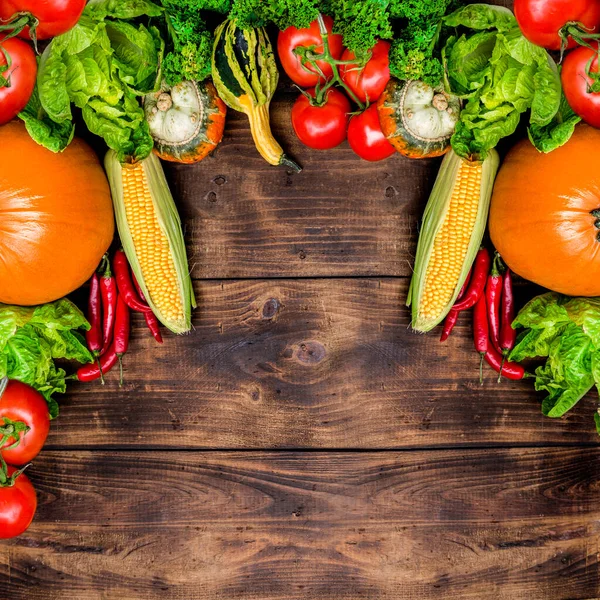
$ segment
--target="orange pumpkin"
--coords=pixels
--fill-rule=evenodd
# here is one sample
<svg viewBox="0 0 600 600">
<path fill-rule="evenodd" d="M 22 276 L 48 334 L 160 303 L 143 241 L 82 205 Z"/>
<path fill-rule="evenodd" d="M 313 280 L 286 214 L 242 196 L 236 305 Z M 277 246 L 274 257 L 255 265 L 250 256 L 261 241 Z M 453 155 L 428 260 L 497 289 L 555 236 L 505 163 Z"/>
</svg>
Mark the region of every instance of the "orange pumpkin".
<svg viewBox="0 0 600 600">
<path fill-rule="evenodd" d="M 521 141 L 507 156 L 496 180 L 491 205 L 489 226 L 493 243 L 511 269 L 521 276 L 551 290 L 573 296 L 600 296 L 600 170 L 598 166 L 598 150 L 600 146 L 600 131 L 586 125 L 579 125 L 569 143 L 548 154 L 539 153 L 528 140 Z"/>
<path fill-rule="evenodd" d="M 90 277 L 113 239 L 114 227 L 112 203 L 108 184 L 99 160 L 89 146 L 76 138 L 63 153 L 55 154 L 34 142 L 21 122 L 13 121 L 0 128 L 0 302 L 21 305 L 34 305 L 56 300 L 78 288 Z"/>
</svg>

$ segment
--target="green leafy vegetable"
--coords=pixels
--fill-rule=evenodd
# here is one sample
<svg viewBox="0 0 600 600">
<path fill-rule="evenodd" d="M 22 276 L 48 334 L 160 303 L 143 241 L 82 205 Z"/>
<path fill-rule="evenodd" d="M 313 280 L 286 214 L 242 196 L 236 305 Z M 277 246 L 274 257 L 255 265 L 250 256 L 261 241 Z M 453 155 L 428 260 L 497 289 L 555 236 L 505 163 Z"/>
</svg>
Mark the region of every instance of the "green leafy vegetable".
<svg viewBox="0 0 600 600">
<path fill-rule="evenodd" d="M 238 25 L 243 28 L 267 26 L 270 22 L 274 24 L 281 30 L 291 26 L 302 28 L 308 27 L 319 15 L 318 0 L 313 0 L 233 0 L 229 18 L 236 21 Z"/>
<path fill-rule="evenodd" d="M 201 81 L 210 76 L 212 48 L 214 39 L 213 32 L 214 26 L 209 26 L 206 20 L 210 18 L 210 12 L 222 14 L 227 14 L 231 7 L 231 0 L 162 0 L 170 40 L 164 60 L 163 72 L 165 79 L 169 85 L 174 85 L 184 80 Z"/>
<path fill-rule="evenodd" d="M 547 293 L 535 298 L 522 309 L 512 325 L 523 329 L 509 358 L 518 362 L 528 358 L 546 358 L 546 363 L 536 369 L 535 390 L 547 392 L 542 404 L 543 415 L 555 418 L 563 416 L 595 385 L 600 393 L 600 298 L 570 298 L 554 293 Z M 596 412 L 595 421 L 600 434 L 600 420 Z"/>
<path fill-rule="evenodd" d="M 91 132 L 102 137 L 110 148 L 116 151 L 121 161 L 143 159 L 152 151 L 153 142 L 138 97 L 155 90 L 160 82 L 164 44 L 158 29 L 154 26 L 131 20 L 140 16 L 159 16 L 163 9 L 148 0 L 94 0 L 87 5 L 79 22 L 68 32 L 53 39 L 44 52 L 40 61 L 37 81 L 39 98 L 39 106 L 34 98 L 22 116 L 32 137 L 39 143 L 54 151 L 63 149 L 73 135 L 73 105 L 81 110 L 84 121 Z"/>
<path fill-rule="evenodd" d="M 456 34 L 449 37 L 442 52 L 446 87 L 453 93 L 467 100 L 452 140 L 453 149 L 462 157 L 481 159 L 505 137 L 515 132 L 523 113 L 529 111 L 532 140 L 541 142 L 538 148 L 556 146 L 557 140 L 566 140 L 570 135 L 568 126 L 558 130 L 552 125 L 559 111 L 562 93 L 559 74 L 555 63 L 545 50 L 531 43 L 522 35 L 512 12 L 505 8 L 481 4 L 472 4 L 459 9 L 444 19 L 445 24 L 456 28 Z M 556 139 L 551 144 L 543 143 L 545 139 L 552 138 L 553 132 Z"/>
<path fill-rule="evenodd" d="M 50 118 L 41 106 L 37 85 L 26 107 L 19 113 L 19 117 L 23 120 L 27 130 L 32 138 L 49 149 L 54 152 L 62 152 L 69 144 L 73 138 L 75 129 L 72 121 L 68 120 L 57 123 Z"/>
<path fill-rule="evenodd" d="M 549 124 L 542 126 L 535 124 L 531 124 L 528 130 L 528 134 L 531 141 L 537 149 L 545 153 L 548 153 L 565 144 L 571 137 L 577 124 L 581 122 L 581 118 L 574 112 L 562 94 L 559 110 Z"/>
<path fill-rule="evenodd" d="M 55 365 L 55 360 L 62 359 L 86 363 L 92 362 L 93 358 L 86 346 L 85 341 L 80 332 L 89 329 L 89 324 L 79 309 L 66 298 L 55 302 L 34 307 L 23 307 L 0 304 L 0 378 L 5 377 L 16 379 L 33 387 L 43 394 L 48 403 L 51 418 L 58 416 L 58 406 L 53 396 L 66 391 L 65 370 Z"/>
</svg>

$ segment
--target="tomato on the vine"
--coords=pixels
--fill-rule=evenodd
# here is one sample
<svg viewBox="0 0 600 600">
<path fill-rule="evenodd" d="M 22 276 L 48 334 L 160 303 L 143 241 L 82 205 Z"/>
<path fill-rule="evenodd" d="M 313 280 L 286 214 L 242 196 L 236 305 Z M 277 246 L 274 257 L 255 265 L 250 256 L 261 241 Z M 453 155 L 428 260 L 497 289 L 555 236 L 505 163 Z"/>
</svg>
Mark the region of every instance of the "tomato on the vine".
<svg viewBox="0 0 600 600">
<path fill-rule="evenodd" d="M 340 68 L 340 73 L 344 82 L 358 98 L 362 102 L 376 102 L 384 90 L 390 78 L 389 65 L 389 57 L 390 43 L 384 40 L 379 40 L 371 50 L 371 56 L 362 68 L 355 64 L 343 64 Z M 351 61 L 356 58 L 354 52 L 346 49 L 342 55 L 341 61 Z"/>
<path fill-rule="evenodd" d="M 588 73 L 588 64 L 591 73 L 598 73 L 598 67 L 597 44 L 592 44 L 593 48 L 580 47 L 570 52 L 564 60 L 561 72 L 561 78 L 565 96 L 573 111 L 589 124 L 600 129 L 600 92 L 594 92 L 589 89 L 595 83 Z"/>
<path fill-rule="evenodd" d="M 299 29 L 291 26 L 279 33 L 277 44 L 278 54 L 283 68 L 292 81 L 302 87 L 315 87 L 319 82 L 324 83 L 323 78 L 311 65 L 301 61 L 300 57 L 294 52 L 297 47 L 312 47 L 315 54 L 323 53 L 323 39 L 321 34 L 318 20 L 314 20 L 308 28 Z M 326 27 L 329 51 L 333 59 L 338 60 L 343 53 L 342 35 L 332 33 L 333 25 L 333 19 L 327 16 L 322 16 Z M 316 64 L 328 80 L 334 74 L 331 66 L 328 62 L 316 60 Z"/>
<path fill-rule="evenodd" d="M 23 533 L 29 526 L 34 517 L 37 506 L 37 499 L 35 490 L 31 482 L 24 473 L 17 475 L 13 482 L 4 486 L 0 483 L 0 538 L 5 539 L 15 537 Z M 7 473 L 9 480 L 16 472 L 15 467 L 7 466 Z"/>
<path fill-rule="evenodd" d="M 529 41 L 550 50 L 560 50 L 563 43 L 560 32 L 563 27 L 568 24 L 580 24 L 583 32 L 596 33 L 600 32 L 600 2 L 596 0 L 515 0 L 514 5 L 515 16 L 523 34 Z M 577 44 L 570 36 L 567 47 L 572 48 Z"/>
<path fill-rule="evenodd" d="M 377 106 L 374 104 L 360 114 L 352 117 L 348 127 L 348 140 L 349 144 L 356 154 L 362 158 L 369 161 L 380 161 L 390 156 L 395 153 L 395 149 L 386 138 L 382 131 L 379 120 Z"/>
<path fill-rule="evenodd" d="M 3 52 L 0 50 L 0 74 L 9 84 L 0 88 L 0 125 L 4 124 L 13 119 L 27 104 L 35 86 L 37 70 L 37 63 L 34 51 L 26 42 L 16 38 L 11 38 L 0 42 Z M 10 62 L 8 69 L 6 69 L 7 62 L 6 55 L 8 55 Z"/>
<path fill-rule="evenodd" d="M 86 5 L 86 0 L 1 0 L 0 5 L 0 21 L 8 21 L 19 13 L 29 13 L 39 21 L 35 31 L 36 39 L 46 39 L 63 34 L 71 29 L 78 21 Z M 29 27 L 25 27 L 19 34 L 20 37 L 28 39 L 30 35 Z"/>
<path fill-rule="evenodd" d="M 347 97 L 340 91 L 332 87 L 326 90 L 323 103 L 319 106 L 313 105 L 307 96 L 303 92 L 297 99 L 292 109 L 291 115 L 293 128 L 300 141 L 307 146 L 316 149 L 330 149 L 337 146 L 346 139 L 348 122 L 351 106 Z M 315 88 L 306 91 L 311 98 L 315 99 Z"/>
<path fill-rule="evenodd" d="M 42 395 L 31 387 L 16 380 L 9 380 L 0 398 L 0 432 L 6 439 L 0 448 L 4 460 L 10 464 L 17 465 L 23 465 L 34 459 L 39 453 L 47 438 L 50 426 L 50 421 L 47 403 Z M 17 434 L 20 439 L 19 443 L 12 448 L 9 447 L 15 443 L 15 437 L 9 434 L 16 428 L 22 430 Z M 22 432 L 23 424 L 30 429 Z"/>
</svg>

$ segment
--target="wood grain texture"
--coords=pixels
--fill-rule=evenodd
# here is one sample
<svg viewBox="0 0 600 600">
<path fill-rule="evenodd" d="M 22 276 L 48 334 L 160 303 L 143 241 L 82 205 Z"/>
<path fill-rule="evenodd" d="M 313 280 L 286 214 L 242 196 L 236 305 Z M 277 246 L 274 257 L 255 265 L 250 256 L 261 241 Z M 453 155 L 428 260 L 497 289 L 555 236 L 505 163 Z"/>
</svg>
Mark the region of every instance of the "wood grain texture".
<svg viewBox="0 0 600 600">
<path fill-rule="evenodd" d="M 537 449 L 393 453 L 162 453 L 43 453 L 30 472 L 41 496 L 38 517 L 26 535 L 3 544 L 0 550 L 0 597 L 14 600 L 95 599 L 286 600 L 314 598 L 336 600 L 418 600 L 457 597 L 478 600 L 580 600 L 598 598 L 598 535 L 600 531 L 600 454 L 591 450 Z"/>
<path fill-rule="evenodd" d="M 406 279 L 327 280 L 209 281 L 196 285 L 200 305 L 194 316 L 195 332 L 185 337 L 168 336 L 163 347 L 155 344 L 138 317 L 134 322 L 134 338 L 125 361 L 125 386 L 119 390 L 116 374 L 109 375 L 107 385 L 73 383 L 48 438 L 52 447 L 257 448 L 397 448 L 417 446 L 566 443 L 598 443 L 593 424 L 594 398 L 585 399 L 563 420 L 549 420 L 540 414 L 541 397 L 534 392 L 531 382 L 496 382 L 495 374 L 487 369 L 485 385 L 479 386 L 477 356 L 472 347 L 469 315 L 463 316 L 452 339 L 441 345 L 436 333 L 422 337 L 409 331 L 409 311 L 403 304 L 407 289 Z"/>
<path fill-rule="evenodd" d="M 293 174 L 284 168 L 270 166 L 259 156 L 251 137 L 246 116 L 229 110 L 225 137 L 216 154 L 197 165 L 164 165 L 184 222 L 193 277 L 200 278 L 228 278 L 351 275 L 408 275 L 415 243 L 418 221 L 438 169 L 439 160 L 415 161 L 396 155 L 380 163 L 369 163 L 358 158 L 346 143 L 333 151 L 323 152 L 306 148 L 295 138 L 289 118 L 293 97 L 287 94 L 273 102 L 271 113 L 275 135 L 305 168 L 300 174 Z"/>
</svg>

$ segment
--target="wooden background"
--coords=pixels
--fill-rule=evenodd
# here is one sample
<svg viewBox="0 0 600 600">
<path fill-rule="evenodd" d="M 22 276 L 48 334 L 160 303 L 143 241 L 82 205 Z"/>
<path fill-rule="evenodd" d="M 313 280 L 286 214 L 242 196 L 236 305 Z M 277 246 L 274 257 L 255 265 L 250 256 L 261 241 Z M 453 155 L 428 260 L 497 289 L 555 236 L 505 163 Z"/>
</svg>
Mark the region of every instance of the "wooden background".
<svg viewBox="0 0 600 600">
<path fill-rule="evenodd" d="M 440 161 L 411 161 L 398 155 L 377 165 L 360 161 L 345 144 L 329 152 L 310 151 L 295 141 L 288 118 L 293 95 L 283 91 L 272 105 L 274 133 L 305 169 L 297 175 L 264 164 L 253 146 L 245 117 L 230 113 L 224 142 L 215 156 L 196 166 L 165 166 L 182 214 L 199 304 L 191 336 L 167 336 L 163 347 L 155 345 L 137 318 L 122 390 L 111 376 L 106 386 L 75 383 L 64 400 L 46 447 L 29 472 L 41 501 L 36 519 L 24 536 L 0 545 L 0 597 L 4 600 L 103 599 L 154 600 L 414 599 L 577 600 L 600 598 L 598 539 L 600 531 L 600 456 L 592 418 L 596 400 L 590 395 L 565 420 L 544 420 L 530 382 L 497 384 L 490 370 L 480 387 L 468 318 L 463 318 L 450 342 L 439 344 L 436 333 L 419 337 L 409 330 L 409 313 L 404 304 L 421 214 Z M 522 286 L 521 299 L 538 291 Z"/>
</svg>

